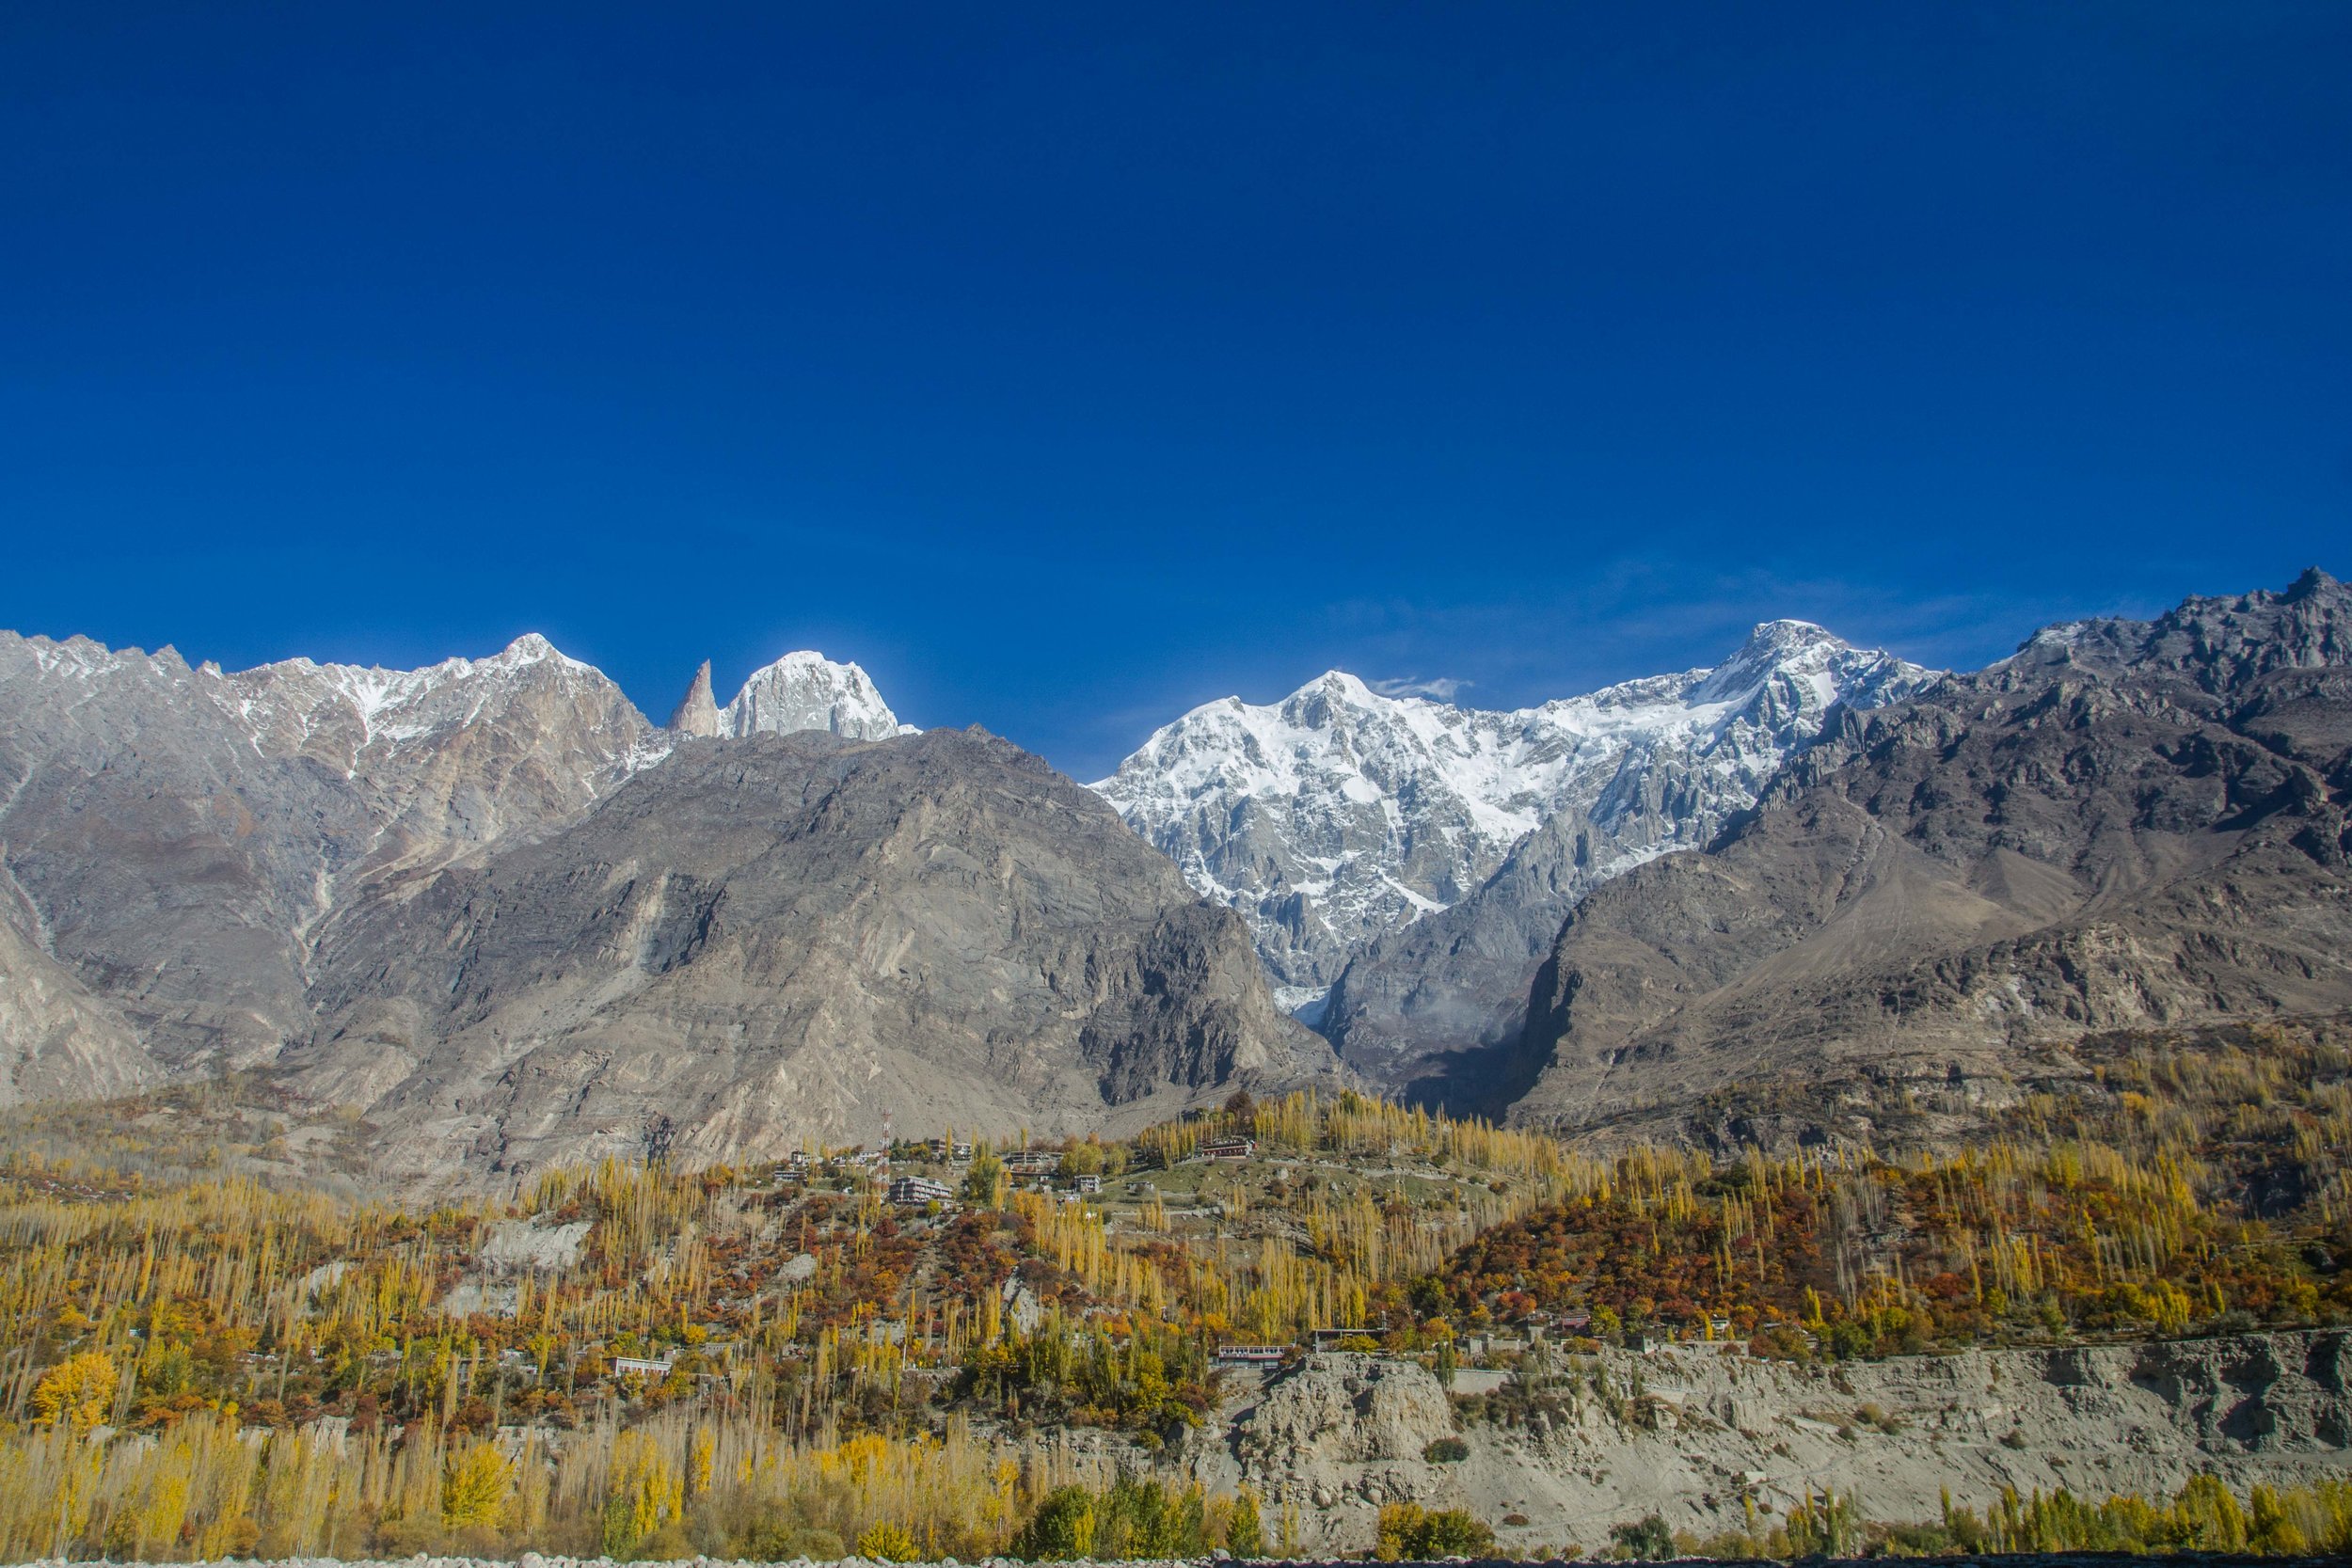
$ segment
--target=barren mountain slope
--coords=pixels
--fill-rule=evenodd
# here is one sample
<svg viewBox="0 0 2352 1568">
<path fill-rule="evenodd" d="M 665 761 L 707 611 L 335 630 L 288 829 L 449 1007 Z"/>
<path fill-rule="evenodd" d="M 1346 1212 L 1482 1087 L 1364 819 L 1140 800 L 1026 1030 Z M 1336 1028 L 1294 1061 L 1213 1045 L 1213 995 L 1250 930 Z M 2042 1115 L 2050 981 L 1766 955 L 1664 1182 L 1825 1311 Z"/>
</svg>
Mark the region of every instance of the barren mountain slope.
<svg viewBox="0 0 2352 1568">
<path fill-rule="evenodd" d="M 0 634 L 0 853 L 48 953 L 117 1010 L 167 1067 L 262 1061 L 309 1026 L 303 995 L 310 930 L 341 892 L 380 869 L 574 816 L 640 762 L 654 733 L 609 680 L 531 636 L 492 657 L 399 672 L 294 660 L 230 674 L 188 665 L 170 648 L 156 654 Z"/>
<path fill-rule="evenodd" d="M 0 879 L 0 1107 L 27 1101 L 119 1096 L 137 1090 L 159 1077 L 159 1069 L 128 1024 L 40 946 L 38 930 L 11 884 Z"/>
<path fill-rule="evenodd" d="M 2352 1001 L 2352 888 L 2347 888 L 2345 807 L 2352 781 L 2352 594 L 2315 571 L 2283 593 L 2190 600 L 2153 623 L 2105 621 L 2051 628 L 1999 666 L 1946 681 L 1912 704 L 1844 718 L 1836 736 L 1788 766 L 1756 813 L 1705 854 L 1665 857 L 1595 892 L 1571 914 L 1534 987 L 1522 1046 L 1497 1087 L 1521 1119 L 1583 1126 L 1782 1073 L 1819 1074 L 1860 1063 L 1882 1080 L 1942 1082 L 2003 1071 L 2018 1051 L 2097 1027 L 2338 1008 Z"/>
<path fill-rule="evenodd" d="M 330 922 L 321 938 L 314 999 L 327 1023 L 285 1063 L 304 1093 L 364 1106 L 388 1133 L 392 1165 L 413 1173 L 514 1168 L 665 1145 L 701 1161 L 773 1155 L 814 1136 L 872 1143 L 887 1108 L 902 1129 L 1068 1130 L 1150 1115 L 1230 1081 L 1269 1086 L 1329 1072 L 1325 1043 L 1275 1009 L 1238 918 L 1199 901 L 1168 862 L 1136 838 L 1099 799 L 1010 745 L 977 732 L 939 732 L 870 743 L 813 735 L 687 742 L 564 832 L 398 880 Z"/>
<path fill-rule="evenodd" d="M 2219 1475 L 2234 1489 L 2344 1481 L 2345 1422 L 2352 1418 L 2352 1362 L 2341 1331 L 2309 1331 L 2167 1342 L 1996 1350 L 1798 1366 L 1688 1346 L 1649 1354 L 1608 1348 L 1579 1367 L 1459 1372 L 1451 1390 L 1409 1360 L 1324 1355 L 1263 1382 L 1249 1375 L 1209 1430 L 1184 1445 L 1192 1475 L 1220 1491 L 1247 1482 L 1302 1522 L 1306 1549 L 1327 1556 L 1372 1544 L 1381 1503 L 1401 1497 L 1500 1522 L 1502 1549 L 1541 1558 L 1574 1541 L 1591 1553 L 1613 1528 L 1653 1513 L 1703 1538 L 1752 1528 L 1760 1534 L 1825 1490 L 1853 1499 L 1876 1521 L 1936 1522 L 1947 1502 L 1988 1513 L 2005 1490 L 2169 1496 L 2195 1475 Z M 1508 1384 L 1553 1390 L 1525 1420 L 1461 1422 L 1447 1395 L 1492 1395 Z M 1424 1445 L 1457 1435 L 1469 1451 L 1459 1462 L 1430 1464 Z M 1636 1391 L 1613 1411 L 1598 1388 Z"/>
</svg>

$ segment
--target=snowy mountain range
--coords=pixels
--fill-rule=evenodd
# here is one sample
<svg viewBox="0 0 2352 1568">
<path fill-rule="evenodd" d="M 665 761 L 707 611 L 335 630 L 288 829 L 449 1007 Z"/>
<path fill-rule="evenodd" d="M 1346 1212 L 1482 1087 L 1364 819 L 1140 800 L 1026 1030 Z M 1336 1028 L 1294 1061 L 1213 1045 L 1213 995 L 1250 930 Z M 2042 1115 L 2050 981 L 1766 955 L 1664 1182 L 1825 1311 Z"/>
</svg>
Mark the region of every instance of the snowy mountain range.
<svg viewBox="0 0 2352 1568">
<path fill-rule="evenodd" d="M 1257 706 L 1231 697 L 1200 706 L 1161 729 L 1096 788 L 1204 895 L 1242 913 L 1285 1003 L 1311 1018 L 1353 960 L 1386 940 L 1472 900 L 1549 826 L 1574 823 L 1571 873 L 1534 914 L 1540 928 L 1526 967 L 1584 889 L 1668 850 L 1703 844 L 1732 814 L 1746 808 L 1781 761 L 1813 738 L 1832 705 L 1870 706 L 1909 696 L 1935 676 L 1886 653 L 1853 648 L 1815 625 L 1787 620 L 1764 623 L 1721 665 L 1631 681 L 1518 711 L 1478 711 L 1415 697 L 1386 697 L 1344 672 L 1327 673 L 1277 704 Z"/>
<path fill-rule="evenodd" d="M 493 655 L 404 671 L 291 659 L 235 673 L 89 641 L 1 637 L 0 832 L 24 970 L 64 959 L 40 984 L 83 1042 L 136 1037 L 165 1068 L 267 1060 L 303 1026 L 313 950 L 358 902 L 509 841 L 531 841 L 570 824 L 684 744 L 810 731 L 871 741 L 908 733 L 861 667 L 796 651 L 754 673 L 723 708 L 703 665 L 665 727 L 654 727 L 603 673 L 530 635 Z M 1503 713 L 1380 692 L 1335 670 L 1277 704 L 1210 703 L 1162 729 L 1095 790 L 1201 895 L 1240 913 L 1281 1005 L 1320 1024 L 1349 1064 L 1382 1086 L 1407 1087 L 1439 1057 L 1493 1043 L 1515 1030 L 1535 964 L 1585 891 L 1660 854 L 1706 843 L 1817 733 L 1833 705 L 1873 706 L 1916 691 L 1931 673 L 1797 621 L 1767 622 L 1725 662 Z M 108 1049 L 87 1043 L 56 1072 L 105 1077 Z M 197 907 L 175 900 L 190 877 L 221 893 Z"/>
<path fill-rule="evenodd" d="M 723 1160 L 868 1128 L 879 1111 L 1000 1126 L 1090 1127 L 1337 1074 L 1414 1101 L 1581 1125 L 1835 1060 L 1931 1075 L 2006 1071 L 2021 1031 L 2342 1007 L 2348 591 L 2315 570 L 2284 591 L 2191 599 L 2157 620 L 2055 626 L 1978 675 L 1942 675 L 1797 621 L 1765 622 L 1724 662 L 1502 713 L 1461 708 L 1329 672 L 1278 704 L 1209 703 L 1169 724 L 1090 791 L 979 731 L 907 733 L 863 670 L 803 651 L 755 672 L 723 708 L 703 666 L 668 726 L 655 727 L 605 675 L 532 635 L 493 655 L 402 671 L 291 659 L 232 673 L 179 656 L 0 632 L 0 1104 L 104 1095 L 243 1068 L 368 1115 L 413 1172 L 490 1171 L 668 1145 Z"/>
</svg>

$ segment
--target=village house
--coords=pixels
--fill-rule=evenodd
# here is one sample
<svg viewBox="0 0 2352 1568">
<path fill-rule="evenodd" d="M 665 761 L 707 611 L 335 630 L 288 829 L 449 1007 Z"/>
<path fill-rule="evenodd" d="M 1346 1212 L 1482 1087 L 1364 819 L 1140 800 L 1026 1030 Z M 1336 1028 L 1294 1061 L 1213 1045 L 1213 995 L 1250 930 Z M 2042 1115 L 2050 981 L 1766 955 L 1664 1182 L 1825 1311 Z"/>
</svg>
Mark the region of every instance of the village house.
<svg viewBox="0 0 2352 1568">
<path fill-rule="evenodd" d="M 917 1207 L 935 1202 L 945 1203 L 954 1198 L 954 1190 L 946 1184 L 933 1179 L 916 1176 L 908 1176 L 896 1179 L 890 1183 L 887 1196 L 893 1205 Z"/>
</svg>

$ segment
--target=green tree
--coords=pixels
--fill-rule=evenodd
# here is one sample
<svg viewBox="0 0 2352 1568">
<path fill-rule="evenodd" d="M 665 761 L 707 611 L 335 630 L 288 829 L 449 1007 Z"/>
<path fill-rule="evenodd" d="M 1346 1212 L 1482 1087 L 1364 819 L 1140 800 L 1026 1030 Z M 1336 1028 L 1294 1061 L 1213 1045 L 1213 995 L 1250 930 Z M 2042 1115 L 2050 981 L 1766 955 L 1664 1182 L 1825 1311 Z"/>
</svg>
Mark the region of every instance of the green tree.
<svg viewBox="0 0 2352 1568">
<path fill-rule="evenodd" d="M 1676 1557 L 1677 1551 L 1671 1531 L 1660 1514 L 1653 1513 L 1634 1523 L 1622 1523 L 1613 1527 L 1610 1533 L 1618 1556 L 1623 1559 L 1641 1561 L 1659 1561 Z"/>
<path fill-rule="evenodd" d="M 1427 1515 L 1416 1544 L 1416 1555 L 1422 1558 L 1482 1557 L 1491 1554 L 1495 1539 L 1493 1529 L 1464 1509 L 1436 1511 Z"/>
<path fill-rule="evenodd" d="M 1799 1557 L 1816 1556 L 1844 1557 L 1856 1555 L 1863 1542 L 1863 1522 L 1859 1508 L 1851 1496 L 1841 1497 L 1833 1491 L 1825 1491 L 1817 1497 L 1809 1494 L 1804 1502 L 1788 1512 L 1786 1528 L 1792 1554 Z"/>
<path fill-rule="evenodd" d="M 449 1528 L 499 1525 L 514 1478 L 514 1465 L 491 1444 L 479 1442 L 460 1454 L 453 1454 L 445 1463 L 441 1504 L 442 1522 Z"/>
<path fill-rule="evenodd" d="M 1264 1556 L 1265 1543 L 1260 1508 L 1254 1493 L 1245 1487 L 1237 1496 L 1226 1526 L 1226 1550 L 1235 1558 L 1253 1559 Z"/>
<path fill-rule="evenodd" d="M 2176 1496 L 2171 1512 L 2179 1544 L 2189 1549 L 2218 1552 L 2244 1552 L 2248 1544 L 2248 1521 L 2244 1512 L 2224 1482 L 2209 1472 L 2191 1477 Z"/>
<path fill-rule="evenodd" d="M 1428 1511 L 1412 1502 L 1385 1504 L 1377 1517 L 1375 1557 L 1382 1561 L 1422 1560 L 1456 1556 L 1478 1557 L 1489 1554 L 1495 1543 L 1492 1529 L 1465 1510 Z"/>
<path fill-rule="evenodd" d="M 965 1199 L 978 1208 L 989 1210 L 1000 1208 L 1004 1200 L 1006 1175 L 1004 1164 L 986 1143 L 976 1144 L 973 1159 L 961 1184 L 961 1193 Z"/>
<path fill-rule="evenodd" d="M 1096 1500 L 1092 1493 L 1078 1485 L 1064 1485 L 1048 1494 L 1010 1544 L 1010 1555 L 1028 1560 L 1066 1560 L 1088 1558 L 1092 1554 L 1096 1533 Z"/>
<path fill-rule="evenodd" d="M 859 1536 L 856 1545 L 858 1555 L 870 1560 L 897 1563 L 914 1561 L 920 1554 L 912 1533 L 903 1526 L 886 1521 L 877 1521 Z"/>
<path fill-rule="evenodd" d="M 1103 1496 L 1096 1508 L 1095 1555 L 1107 1559 L 1170 1559 L 1204 1555 L 1206 1548 L 1205 1502 L 1197 1487 L 1172 1496 L 1160 1481 L 1122 1475 Z"/>
</svg>

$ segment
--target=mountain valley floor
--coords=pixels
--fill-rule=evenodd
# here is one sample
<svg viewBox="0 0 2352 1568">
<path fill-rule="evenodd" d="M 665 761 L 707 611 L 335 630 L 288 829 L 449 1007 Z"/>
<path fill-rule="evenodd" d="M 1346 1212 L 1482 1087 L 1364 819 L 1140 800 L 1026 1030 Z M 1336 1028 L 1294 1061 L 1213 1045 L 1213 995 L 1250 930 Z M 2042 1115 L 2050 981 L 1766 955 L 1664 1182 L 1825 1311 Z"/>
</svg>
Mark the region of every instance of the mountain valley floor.
<svg viewBox="0 0 2352 1568">
<path fill-rule="evenodd" d="M 2080 1547 L 2272 1549 L 2352 1541 L 2345 1169 L 2352 1062 L 2334 1017 L 2089 1041 L 2064 1070 L 1945 1107 L 1877 1106 L 1883 1153 L 1848 1136 L 1782 1155 L 1640 1144 L 1600 1153 L 1348 1094 L 1230 1102 L 1132 1136 L 993 1148 L 947 1132 L 882 1150 L 818 1148 L 757 1169 L 605 1164 L 548 1171 L 503 1196 L 385 1201 L 364 1165 L 365 1125 L 293 1101 L 255 1076 L 72 1110 L 0 1117 L 0 1558 L 513 1557 L 526 1550 L 639 1560 L 1311 1555 L 1774 1554 Z"/>
</svg>

